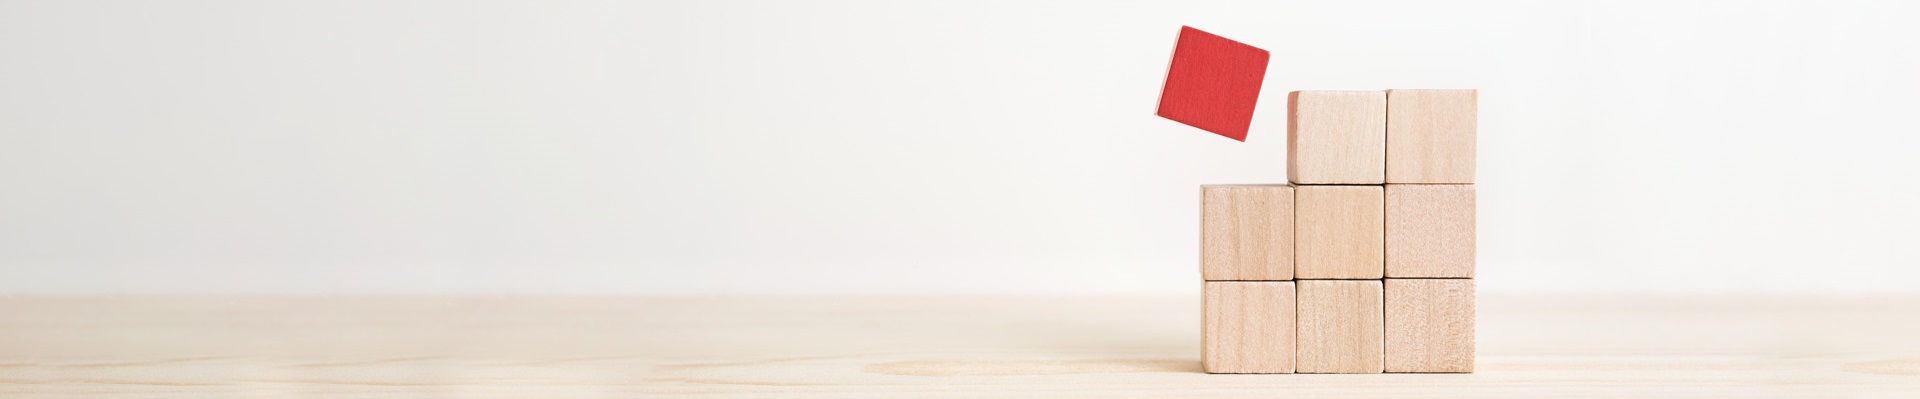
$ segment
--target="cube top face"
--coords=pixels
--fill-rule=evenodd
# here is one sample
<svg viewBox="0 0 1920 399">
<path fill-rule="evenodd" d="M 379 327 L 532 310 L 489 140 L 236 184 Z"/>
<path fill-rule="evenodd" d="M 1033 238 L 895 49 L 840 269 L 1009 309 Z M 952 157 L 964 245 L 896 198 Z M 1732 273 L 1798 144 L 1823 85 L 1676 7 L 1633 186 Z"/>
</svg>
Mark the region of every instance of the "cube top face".
<svg viewBox="0 0 1920 399">
<path fill-rule="evenodd" d="M 1296 291 L 1293 282 L 1213 281 L 1204 283 L 1202 365 L 1207 373 L 1292 373 L 1294 369 L 1295 341 L 1296 330 L 1294 320 Z"/>
<path fill-rule="evenodd" d="M 1386 181 L 1387 139 L 1387 97 L 1384 91 L 1297 91 L 1289 94 L 1288 159 L 1288 177 L 1295 184 L 1382 184 Z"/>
<path fill-rule="evenodd" d="M 1294 188 L 1285 185 L 1210 185 L 1202 187 L 1201 269 L 1204 280 L 1291 280 L 1294 274 Z"/>
<path fill-rule="evenodd" d="M 1439 183 L 1466 184 L 1475 182 L 1477 149 L 1477 90 L 1466 89 L 1462 90 L 1392 90 L 1388 91 L 1387 167 L 1386 183 Z"/>
<path fill-rule="evenodd" d="M 1477 252 L 1476 205 L 1475 185 L 1462 184 L 1389 184 L 1385 186 L 1386 200 L 1386 277 L 1449 278 L 1474 278 Z"/>
<path fill-rule="evenodd" d="M 1475 288 L 1473 279 L 1386 279 L 1384 283 L 1386 337 L 1385 372 L 1403 372 L 1464 373 L 1473 371 L 1475 358 Z"/>
<path fill-rule="evenodd" d="M 1294 254 L 1294 279 L 1378 279 L 1384 276 L 1385 237 L 1384 194 L 1382 186 L 1349 186 L 1306 185 L 1295 187 Z"/>
<path fill-rule="evenodd" d="M 1295 366 L 1297 373 L 1381 373 L 1384 369 L 1384 314 L 1382 280 L 1301 280 L 1295 282 L 1297 292 L 1295 321 L 1297 326 Z"/>
<path fill-rule="evenodd" d="M 1246 140 L 1269 58 L 1268 51 L 1189 27 L 1182 27 L 1162 92 L 1157 115 L 1240 141 Z"/>
</svg>

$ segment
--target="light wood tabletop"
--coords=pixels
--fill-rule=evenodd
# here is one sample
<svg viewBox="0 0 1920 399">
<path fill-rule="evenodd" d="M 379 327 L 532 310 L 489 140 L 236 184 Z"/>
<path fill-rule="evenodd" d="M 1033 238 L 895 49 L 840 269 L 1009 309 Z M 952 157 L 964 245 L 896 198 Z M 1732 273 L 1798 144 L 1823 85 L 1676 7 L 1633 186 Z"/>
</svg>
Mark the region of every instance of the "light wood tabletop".
<svg viewBox="0 0 1920 399">
<path fill-rule="evenodd" d="M 1517 297 L 1490 295 L 1481 297 L 1476 374 L 1309 375 L 1208 375 L 1199 371 L 1199 297 L 726 297 L 704 298 L 525 297 L 246 297 L 0 298 L 0 398 L 205 397 L 818 397 L 829 398 L 974 397 L 1526 397 L 1920 397 L 1920 298 L 1750 297 Z"/>
</svg>

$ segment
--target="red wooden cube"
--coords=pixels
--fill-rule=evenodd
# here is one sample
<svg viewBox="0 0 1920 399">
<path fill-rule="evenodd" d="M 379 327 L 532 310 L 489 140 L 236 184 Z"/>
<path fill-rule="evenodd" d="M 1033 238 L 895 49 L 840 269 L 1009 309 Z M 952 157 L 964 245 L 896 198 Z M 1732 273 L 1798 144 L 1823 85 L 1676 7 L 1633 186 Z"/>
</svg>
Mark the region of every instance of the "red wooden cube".
<svg viewBox="0 0 1920 399">
<path fill-rule="evenodd" d="M 1240 141 L 1245 141 L 1269 58 L 1268 51 L 1189 27 L 1182 27 L 1159 104 L 1157 115 Z"/>
</svg>

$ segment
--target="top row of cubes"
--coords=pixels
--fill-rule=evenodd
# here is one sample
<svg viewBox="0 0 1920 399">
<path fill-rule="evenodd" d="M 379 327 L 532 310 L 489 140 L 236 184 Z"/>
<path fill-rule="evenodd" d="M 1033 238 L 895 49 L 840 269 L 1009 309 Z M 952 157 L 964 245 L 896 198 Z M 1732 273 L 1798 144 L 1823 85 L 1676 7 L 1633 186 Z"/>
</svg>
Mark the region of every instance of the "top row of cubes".
<svg viewBox="0 0 1920 399">
<path fill-rule="evenodd" d="M 1288 157 L 1288 178 L 1294 184 L 1380 184 L 1393 183 L 1472 184 L 1475 176 L 1477 114 L 1477 90 L 1389 90 L 1383 91 L 1297 91 L 1289 94 Z"/>
</svg>

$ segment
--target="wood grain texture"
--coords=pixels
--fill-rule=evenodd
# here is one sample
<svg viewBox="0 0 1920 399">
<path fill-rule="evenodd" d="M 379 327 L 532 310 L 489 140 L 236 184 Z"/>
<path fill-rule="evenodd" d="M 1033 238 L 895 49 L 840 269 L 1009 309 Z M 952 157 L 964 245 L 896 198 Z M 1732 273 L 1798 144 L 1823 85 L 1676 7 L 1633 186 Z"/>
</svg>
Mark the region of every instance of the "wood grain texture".
<svg viewBox="0 0 1920 399">
<path fill-rule="evenodd" d="M 1388 99 L 1386 177 L 1386 183 L 1444 183 L 1467 184 L 1475 182 L 1477 149 L 1477 90 L 1390 90 L 1387 95 Z"/>
<path fill-rule="evenodd" d="M 1920 297 L 1712 296 L 1480 296 L 1477 367 L 1473 374 L 1221 375 L 1203 373 L 1199 364 L 1201 296 L 1196 293 L 1170 296 L 1000 297 L 849 296 L 705 297 L 233 297 L 127 296 L 107 298 L 0 297 L 0 397 L 11 399 L 147 398 L 836 398 L 1239 398 L 1271 396 L 1345 398 L 1703 398 L 1920 398 Z"/>
<path fill-rule="evenodd" d="M 1380 279 L 1384 274 L 1385 241 L 1384 190 L 1383 186 L 1326 186 L 1302 185 L 1295 188 L 1294 275 L 1296 279 Z"/>
<path fill-rule="evenodd" d="M 1474 278 L 1477 255 L 1476 202 L 1475 186 L 1469 185 L 1388 184 L 1386 188 L 1386 277 Z"/>
<path fill-rule="evenodd" d="M 1384 331 L 1382 282 L 1378 280 L 1298 280 L 1295 285 L 1298 292 L 1296 318 L 1297 326 L 1295 367 L 1297 373 L 1328 373 L 1361 374 L 1383 372 L 1383 337 Z"/>
<path fill-rule="evenodd" d="M 1296 91 L 1289 94 L 1288 145 L 1288 175 L 1291 182 L 1298 184 L 1381 184 L 1385 183 L 1387 98 L 1384 91 Z"/>
<path fill-rule="evenodd" d="M 1285 281 L 1211 281 L 1204 283 L 1202 337 L 1202 366 L 1207 373 L 1255 373 L 1266 374 L 1289 373 L 1294 372 L 1295 294 L 1294 282 Z"/>
<path fill-rule="evenodd" d="M 1384 283 L 1385 305 L 1385 368 L 1385 372 L 1454 373 L 1473 372 L 1475 349 L 1474 279 L 1386 279 Z"/>
<path fill-rule="evenodd" d="M 1293 212 L 1294 192 L 1292 187 L 1285 185 L 1209 185 L 1202 187 L 1201 267 L 1204 280 L 1291 280 L 1293 276 Z"/>
</svg>

